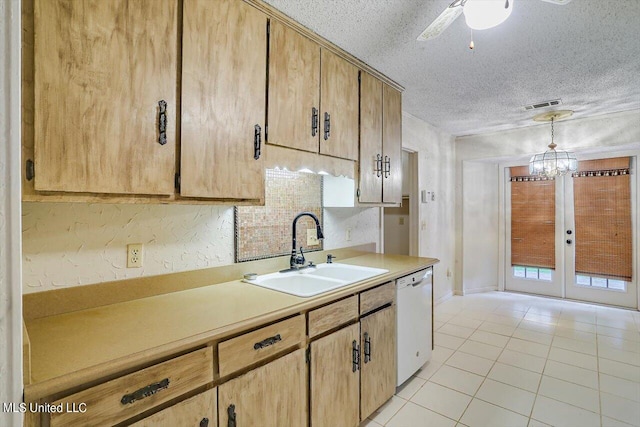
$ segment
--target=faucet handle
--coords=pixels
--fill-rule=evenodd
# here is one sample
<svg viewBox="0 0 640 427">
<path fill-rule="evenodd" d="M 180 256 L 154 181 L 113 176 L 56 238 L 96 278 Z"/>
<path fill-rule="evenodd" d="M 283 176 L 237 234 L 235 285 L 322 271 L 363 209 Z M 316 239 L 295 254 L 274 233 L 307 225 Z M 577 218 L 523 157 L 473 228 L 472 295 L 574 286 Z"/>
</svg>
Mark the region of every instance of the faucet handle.
<svg viewBox="0 0 640 427">
<path fill-rule="evenodd" d="M 327 257 L 327 263 L 332 263 L 333 261 L 333 259 L 337 259 L 337 257 L 332 255 L 333 254 L 328 254 Z"/>
<path fill-rule="evenodd" d="M 303 249 L 302 245 L 299 249 L 300 252 L 300 256 L 297 258 L 296 263 L 302 265 L 304 265 L 305 261 L 304 252 L 303 253 Z"/>
</svg>

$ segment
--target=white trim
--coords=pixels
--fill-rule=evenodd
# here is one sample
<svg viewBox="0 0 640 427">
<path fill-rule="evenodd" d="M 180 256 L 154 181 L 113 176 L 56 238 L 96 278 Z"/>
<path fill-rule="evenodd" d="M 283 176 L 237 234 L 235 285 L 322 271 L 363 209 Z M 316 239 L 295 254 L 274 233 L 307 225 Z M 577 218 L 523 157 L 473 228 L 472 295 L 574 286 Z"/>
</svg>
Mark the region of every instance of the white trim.
<svg viewBox="0 0 640 427">
<path fill-rule="evenodd" d="M 453 295 L 458 296 L 462 296 L 464 295 L 464 291 L 462 290 L 457 290 L 457 289 L 453 291 Z"/>
<path fill-rule="evenodd" d="M 20 99 L 21 79 L 21 0 L 5 0 L 0 2 L 0 79 L 0 322 L 0 370 L 2 377 L 0 384 L 0 402 L 13 402 L 18 403 L 22 401 L 22 311 L 21 272 L 21 173 L 20 149 L 21 109 Z M 0 425 L 22 425 L 22 414 L 0 412 Z"/>
<path fill-rule="evenodd" d="M 478 293 L 490 292 L 494 291 L 498 291 L 498 286 L 489 286 L 485 287 L 470 289 L 466 289 L 463 291 L 463 295 L 468 295 Z"/>
<path fill-rule="evenodd" d="M 451 290 L 444 295 L 436 300 L 435 299 L 434 306 L 436 306 L 453 297 L 453 293 Z"/>
</svg>

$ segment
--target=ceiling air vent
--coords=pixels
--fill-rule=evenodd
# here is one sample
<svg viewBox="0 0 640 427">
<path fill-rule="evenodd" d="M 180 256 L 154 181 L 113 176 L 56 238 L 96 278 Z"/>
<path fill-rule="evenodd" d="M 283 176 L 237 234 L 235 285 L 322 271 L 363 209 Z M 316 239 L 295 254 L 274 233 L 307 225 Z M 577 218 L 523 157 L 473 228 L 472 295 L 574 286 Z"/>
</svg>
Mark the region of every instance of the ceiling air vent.
<svg viewBox="0 0 640 427">
<path fill-rule="evenodd" d="M 542 108 L 551 107 L 559 105 L 562 103 L 560 99 L 556 99 L 556 100 L 545 101 L 525 106 L 524 108 L 528 111 Z"/>
</svg>

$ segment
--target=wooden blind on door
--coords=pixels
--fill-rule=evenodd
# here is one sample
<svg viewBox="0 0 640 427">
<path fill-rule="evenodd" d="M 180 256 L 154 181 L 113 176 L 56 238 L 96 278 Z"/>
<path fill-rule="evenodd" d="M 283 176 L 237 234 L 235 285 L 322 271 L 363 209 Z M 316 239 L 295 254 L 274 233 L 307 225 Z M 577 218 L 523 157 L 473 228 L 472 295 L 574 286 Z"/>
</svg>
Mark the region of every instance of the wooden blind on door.
<svg viewBox="0 0 640 427">
<path fill-rule="evenodd" d="M 575 257 L 575 273 L 631 281 L 632 277 L 632 224 L 630 180 L 629 169 L 630 161 L 628 157 L 619 158 L 579 161 L 578 172 L 574 174 Z"/>
<path fill-rule="evenodd" d="M 555 269 L 555 180 L 545 178 L 529 176 L 528 166 L 510 168 L 511 184 L 511 264 L 513 265 Z"/>
</svg>

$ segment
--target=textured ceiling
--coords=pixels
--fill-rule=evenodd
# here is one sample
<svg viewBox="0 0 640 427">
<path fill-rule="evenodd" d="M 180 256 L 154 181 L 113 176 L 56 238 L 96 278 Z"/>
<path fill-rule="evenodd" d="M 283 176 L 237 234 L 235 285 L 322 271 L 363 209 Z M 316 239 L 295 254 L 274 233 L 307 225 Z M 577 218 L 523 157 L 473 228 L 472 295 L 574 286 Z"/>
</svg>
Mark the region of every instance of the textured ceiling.
<svg viewBox="0 0 640 427">
<path fill-rule="evenodd" d="M 524 110 L 524 105 L 560 98 L 563 104 L 556 109 L 573 109 L 575 113 L 572 119 L 640 108 L 640 0 L 575 0 L 563 6 L 537 0 L 514 0 L 512 15 L 506 22 L 492 29 L 474 32 L 475 50 L 469 51 L 470 32 L 462 16 L 437 38 L 419 43 L 416 38 L 453 0 L 265 0 L 304 25 L 405 86 L 402 109 L 453 135 L 469 135 L 533 125 L 531 117 L 536 113 Z M 535 112 L 545 112 L 550 107 Z"/>
</svg>

